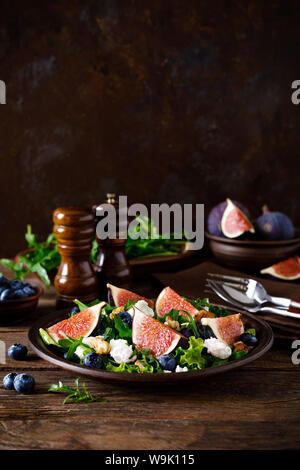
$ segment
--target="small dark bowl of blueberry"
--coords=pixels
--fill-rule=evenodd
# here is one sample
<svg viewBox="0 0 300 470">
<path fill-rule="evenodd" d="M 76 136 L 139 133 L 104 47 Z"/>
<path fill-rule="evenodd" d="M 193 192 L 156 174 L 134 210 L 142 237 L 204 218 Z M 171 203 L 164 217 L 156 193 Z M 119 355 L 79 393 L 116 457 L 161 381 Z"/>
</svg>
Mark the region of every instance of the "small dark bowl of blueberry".
<svg viewBox="0 0 300 470">
<path fill-rule="evenodd" d="M 14 323 L 22 320 L 26 317 L 28 313 L 32 312 L 37 306 L 39 298 L 42 295 L 43 291 L 42 287 L 25 281 L 17 280 L 9 280 L 3 276 L 0 276 L 0 325 Z"/>
</svg>

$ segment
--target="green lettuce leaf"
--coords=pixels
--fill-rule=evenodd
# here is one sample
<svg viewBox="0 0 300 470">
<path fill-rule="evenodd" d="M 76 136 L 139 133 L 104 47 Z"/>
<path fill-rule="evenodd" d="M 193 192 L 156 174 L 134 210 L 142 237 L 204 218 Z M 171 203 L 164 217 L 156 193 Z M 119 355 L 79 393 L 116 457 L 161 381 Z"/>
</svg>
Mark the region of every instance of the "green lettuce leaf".
<svg viewBox="0 0 300 470">
<path fill-rule="evenodd" d="M 189 339 L 189 347 L 185 351 L 182 347 L 178 347 L 175 353 L 175 357 L 177 361 L 181 367 L 187 366 L 190 369 L 201 369 L 205 368 L 206 364 L 206 359 L 202 356 L 202 352 L 204 348 L 204 342 L 202 338 L 196 338 L 192 336 Z"/>
</svg>

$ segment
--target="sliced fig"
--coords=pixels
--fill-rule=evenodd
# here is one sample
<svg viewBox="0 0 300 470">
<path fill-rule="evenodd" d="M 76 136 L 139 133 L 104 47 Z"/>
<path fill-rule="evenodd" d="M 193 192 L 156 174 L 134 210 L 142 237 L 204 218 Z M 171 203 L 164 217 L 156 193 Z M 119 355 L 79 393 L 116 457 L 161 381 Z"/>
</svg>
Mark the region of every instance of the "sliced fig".
<svg viewBox="0 0 300 470">
<path fill-rule="evenodd" d="M 138 350 L 149 349 L 152 355 L 157 358 L 161 356 L 169 353 L 175 349 L 179 342 L 181 340 L 186 342 L 186 338 L 181 334 L 139 310 L 140 309 L 135 308 L 135 312 L 132 329 L 132 340 Z"/>
<path fill-rule="evenodd" d="M 163 317 L 167 313 L 168 313 L 173 309 L 180 310 L 184 310 L 189 313 L 195 318 L 199 321 L 203 316 L 215 316 L 204 310 L 198 311 L 193 305 L 178 294 L 172 289 L 169 287 L 165 287 L 159 295 L 156 302 L 156 311 L 158 316 Z"/>
<path fill-rule="evenodd" d="M 236 238 L 247 232 L 255 233 L 254 227 L 246 215 L 227 197 L 227 206 L 223 214 L 221 222 L 221 229 L 224 235 L 229 238 Z"/>
<path fill-rule="evenodd" d="M 240 313 L 224 317 L 212 318 L 202 318 L 201 321 L 202 325 L 206 325 L 210 327 L 214 334 L 218 339 L 223 341 L 231 346 L 238 340 L 240 336 L 244 331 L 244 328 Z"/>
<path fill-rule="evenodd" d="M 108 283 L 107 286 L 108 289 L 108 293 L 109 303 L 113 302 L 113 304 L 117 307 L 119 307 L 127 304 L 129 300 L 133 301 L 134 302 L 140 300 L 145 300 L 151 308 L 155 305 L 153 301 L 142 296 L 125 289 L 114 286 Z"/>
<path fill-rule="evenodd" d="M 207 229 L 208 233 L 215 236 L 224 237 L 224 236 L 221 230 L 221 223 L 222 217 L 227 206 L 227 201 L 223 201 L 213 208 L 210 212 L 207 219 Z M 248 209 L 238 201 L 233 201 L 234 204 L 250 219 L 250 215 Z"/>
<path fill-rule="evenodd" d="M 91 334 L 98 324 L 102 308 L 106 305 L 106 302 L 102 302 L 100 303 L 81 311 L 69 318 L 61 321 L 46 329 L 48 333 L 56 343 L 59 339 L 63 339 L 65 337 L 59 332 L 61 331 L 69 336 L 74 339 L 78 339 L 81 337 L 87 337 Z"/>
<path fill-rule="evenodd" d="M 300 278 L 300 257 L 291 257 L 286 260 L 273 265 L 260 271 L 262 275 L 263 274 L 268 274 L 274 277 L 284 280 L 295 280 Z"/>
</svg>

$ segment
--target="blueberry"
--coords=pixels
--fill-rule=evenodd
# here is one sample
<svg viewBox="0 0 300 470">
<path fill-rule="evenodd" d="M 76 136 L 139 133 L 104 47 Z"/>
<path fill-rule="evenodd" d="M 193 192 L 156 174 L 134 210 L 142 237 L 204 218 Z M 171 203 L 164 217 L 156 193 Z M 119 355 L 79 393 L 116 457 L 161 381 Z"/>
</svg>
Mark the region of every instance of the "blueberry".
<svg viewBox="0 0 300 470">
<path fill-rule="evenodd" d="M 23 292 L 27 295 L 25 296 L 28 297 L 34 295 L 35 295 L 36 291 L 32 286 L 26 286 L 22 288 Z"/>
<path fill-rule="evenodd" d="M 18 289 L 14 291 L 14 298 L 23 298 L 27 297 L 27 296 L 23 289 Z"/>
<path fill-rule="evenodd" d="M 132 318 L 130 314 L 128 312 L 124 311 L 122 312 L 120 312 L 117 314 L 121 319 L 126 326 L 130 328 L 132 327 Z"/>
<path fill-rule="evenodd" d="M 5 301 L 11 299 L 13 296 L 13 291 L 9 288 L 5 288 L 7 289 L 3 290 L 0 296 L 0 301 Z"/>
<path fill-rule="evenodd" d="M 257 345 L 258 341 L 257 337 L 253 335 L 250 333 L 244 333 L 240 336 L 239 340 L 243 342 L 245 345 L 254 347 Z"/>
<path fill-rule="evenodd" d="M 205 340 L 206 339 L 208 339 L 212 337 L 215 338 L 215 335 L 210 327 L 206 325 L 202 325 L 201 321 L 200 321 L 196 323 L 199 334 L 200 337 Z"/>
<path fill-rule="evenodd" d="M 10 283 L 10 288 L 13 290 L 18 290 L 23 288 L 23 284 L 22 281 L 18 280 L 12 280 Z"/>
<path fill-rule="evenodd" d="M 7 286 L 0 285 L 0 296 L 2 292 L 6 289 L 7 289 Z"/>
<path fill-rule="evenodd" d="M 3 384 L 5 388 L 6 389 L 10 390 L 14 389 L 14 379 L 17 375 L 17 373 L 13 372 L 12 372 L 8 374 L 3 378 Z"/>
<path fill-rule="evenodd" d="M 89 353 L 85 355 L 83 362 L 84 365 L 91 368 L 102 369 L 103 367 L 103 361 L 101 355 L 94 353 Z"/>
<path fill-rule="evenodd" d="M 188 338 L 192 336 L 195 336 L 195 334 L 192 329 L 188 328 L 185 328 L 181 330 L 180 333 L 184 335 L 187 339 Z"/>
<path fill-rule="evenodd" d="M 27 351 L 27 347 L 21 344 L 14 344 L 8 348 L 8 355 L 11 359 L 18 360 L 22 360 L 26 358 L 28 350 Z"/>
<path fill-rule="evenodd" d="M 0 286 L 3 287 L 1 286 L 8 287 L 9 285 L 9 280 L 3 276 L 0 276 Z"/>
<path fill-rule="evenodd" d="M 80 363 L 80 358 L 75 354 L 74 353 L 71 359 L 67 359 L 67 356 L 68 352 L 67 350 L 64 354 L 64 359 L 68 360 L 75 363 Z"/>
<path fill-rule="evenodd" d="M 164 370 L 166 370 L 174 372 L 177 364 L 175 359 L 173 355 L 167 354 L 168 355 L 164 355 L 159 358 L 158 357 L 158 361 L 161 366 Z"/>
<path fill-rule="evenodd" d="M 78 313 L 79 313 L 80 309 L 77 305 L 73 307 L 70 313 L 70 316 L 72 316 Z"/>
<path fill-rule="evenodd" d="M 34 378 L 30 375 L 25 373 L 17 374 L 14 380 L 14 387 L 15 389 L 18 393 L 29 394 L 33 392 L 35 386 L 35 382 Z"/>
</svg>

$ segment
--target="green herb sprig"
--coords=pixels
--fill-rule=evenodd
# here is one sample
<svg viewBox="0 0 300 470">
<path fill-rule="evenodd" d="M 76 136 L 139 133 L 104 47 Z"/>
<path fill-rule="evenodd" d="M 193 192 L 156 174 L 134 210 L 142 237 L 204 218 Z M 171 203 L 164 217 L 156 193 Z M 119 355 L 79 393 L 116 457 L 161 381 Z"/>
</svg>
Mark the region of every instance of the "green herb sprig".
<svg viewBox="0 0 300 470">
<path fill-rule="evenodd" d="M 159 234 L 157 228 L 150 218 L 143 216 L 137 216 L 135 220 L 136 223 L 129 227 L 126 245 L 126 255 L 129 260 L 134 259 L 144 259 L 161 256 L 173 256 L 178 255 L 186 244 L 186 240 L 183 235 L 168 234 L 168 238 L 164 238 L 164 235 Z"/>
<path fill-rule="evenodd" d="M 80 390 L 79 385 L 79 378 L 77 378 L 74 383 L 75 387 L 72 387 L 65 385 L 60 381 L 56 384 L 51 385 L 48 391 L 51 392 L 59 392 L 68 394 L 66 398 L 64 399 L 63 404 L 69 403 L 88 402 L 106 402 L 106 400 L 102 398 L 95 397 L 88 392 L 84 382 L 81 385 L 82 390 Z"/>
</svg>

